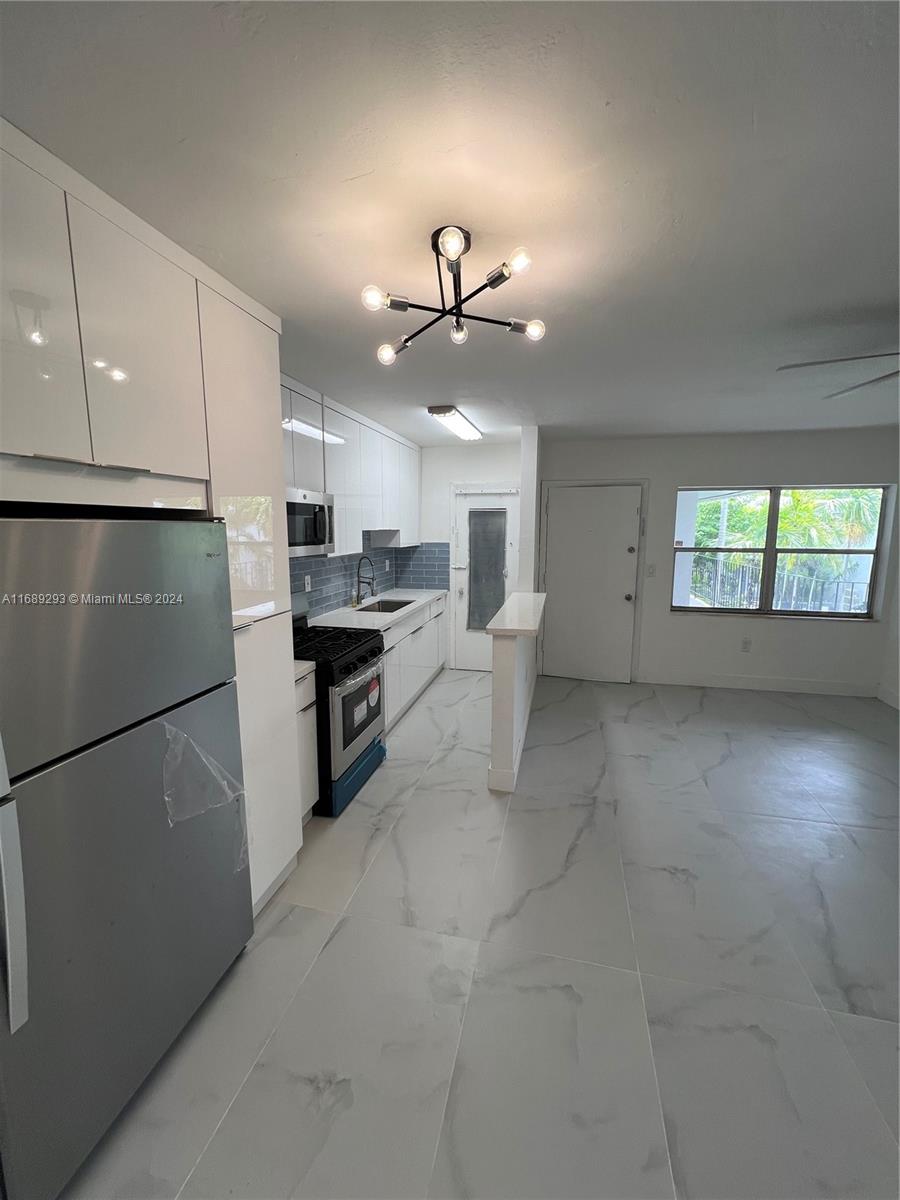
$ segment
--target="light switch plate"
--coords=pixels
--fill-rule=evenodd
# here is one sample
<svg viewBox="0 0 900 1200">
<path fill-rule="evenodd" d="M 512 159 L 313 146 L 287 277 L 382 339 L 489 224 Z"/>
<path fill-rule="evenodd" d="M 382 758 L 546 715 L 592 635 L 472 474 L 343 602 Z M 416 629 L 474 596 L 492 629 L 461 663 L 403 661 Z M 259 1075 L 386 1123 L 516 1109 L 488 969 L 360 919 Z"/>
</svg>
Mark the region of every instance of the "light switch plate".
<svg viewBox="0 0 900 1200">
<path fill-rule="evenodd" d="M 305 591 L 307 592 L 311 591 L 311 576 L 306 574 L 305 579 Z"/>
</svg>

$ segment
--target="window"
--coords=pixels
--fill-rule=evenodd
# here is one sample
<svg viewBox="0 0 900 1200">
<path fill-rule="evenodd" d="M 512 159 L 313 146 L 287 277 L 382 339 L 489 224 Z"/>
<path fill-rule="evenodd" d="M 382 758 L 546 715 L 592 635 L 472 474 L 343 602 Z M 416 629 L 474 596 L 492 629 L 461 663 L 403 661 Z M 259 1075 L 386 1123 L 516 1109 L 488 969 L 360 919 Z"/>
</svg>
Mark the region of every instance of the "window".
<svg viewBox="0 0 900 1200">
<path fill-rule="evenodd" d="M 749 612 L 788 615 L 835 615 L 861 618 L 870 617 L 884 498 L 884 487 L 804 488 L 680 488 L 677 494 L 672 609 Z"/>
</svg>

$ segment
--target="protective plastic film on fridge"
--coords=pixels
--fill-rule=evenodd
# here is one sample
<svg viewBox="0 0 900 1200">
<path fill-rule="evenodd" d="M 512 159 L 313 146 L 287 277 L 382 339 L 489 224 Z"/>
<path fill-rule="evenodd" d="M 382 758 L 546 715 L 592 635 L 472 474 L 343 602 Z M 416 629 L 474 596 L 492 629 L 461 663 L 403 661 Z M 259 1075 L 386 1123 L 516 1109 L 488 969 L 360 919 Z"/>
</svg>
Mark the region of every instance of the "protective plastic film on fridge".
<svg viewBox="0 0 900 1200">
<path fill-rule="evenodd" d="M 2 901 L 2 987 L 0 991 L 0 1161 L 6 1200 L 49 1200 L 55 1198 L 245 945 L 252 925 L 225 531 L 221 522 L 152 510 L 85 512 L 5 503 L 0 505 L 0 893 Z"/>
</svg>

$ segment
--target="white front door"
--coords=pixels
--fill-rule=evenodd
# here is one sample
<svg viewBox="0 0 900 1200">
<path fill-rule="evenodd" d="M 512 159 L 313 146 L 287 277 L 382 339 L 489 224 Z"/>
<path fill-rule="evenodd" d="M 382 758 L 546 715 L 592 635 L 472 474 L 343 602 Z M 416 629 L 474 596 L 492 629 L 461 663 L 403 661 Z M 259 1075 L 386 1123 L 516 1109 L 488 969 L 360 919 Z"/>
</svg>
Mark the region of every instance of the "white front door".
<svg viewBox="0 0 900 1200">
<path fill-rule="evenodd" d="M 550 485 L 547 490 L 544 531 L 543 590 L 547 593 L 543 632 L 542 673 L 551 676 L 617 682 L 630 682 L 640 521 L 641 487 L 637 485 L 575 486 Z"/>
<path fill-rule="evenodd" d="M 459 669 L 491 670 L 492 639 L 483 630 L 516 585 L 518 569 L 519 509 L 518 489 L 511 485 L 457 485 L 454 489 L 451 552 L 451 624 L 453 632 L 453 666 Z"/>
</svg>

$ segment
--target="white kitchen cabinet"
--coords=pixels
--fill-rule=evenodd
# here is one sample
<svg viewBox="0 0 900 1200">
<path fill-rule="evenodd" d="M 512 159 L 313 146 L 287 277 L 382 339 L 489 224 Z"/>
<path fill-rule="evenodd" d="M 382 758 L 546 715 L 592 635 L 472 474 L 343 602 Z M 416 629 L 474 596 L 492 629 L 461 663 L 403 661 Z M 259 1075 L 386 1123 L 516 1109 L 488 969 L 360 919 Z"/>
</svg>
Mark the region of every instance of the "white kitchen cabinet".
<svg viewBox="0 0 900 1200">
<path fill-rule="evenodd" d="M 310 813 L 318 798 L 318 766 L 316 696 L 316 684 L 315 673 L 311 672 L 295 683 L 295 698 L 297 747 L 300 782 L 300 801 L 301 817 L 305 818 Z"/>
<path fill-rule="evenodd" d="M 400 444 L 392 438 L 384 437 L 382 441 L 382 529 L 398 530 L 400 523 Z"/>
<path fill-rule="evenodd" d="M 403 546 L 419 544 L 420 464 L 420 455 L 418 450 L 403 444 L 399 444 L 399 491 L 400 495 L 399 530 L 399 538 L 395 544 Z"/>
<path fill-rule="evenodd" d="M 377 530 L 385 527 L 383 520 L 383 486 L 382 443 L 386 440 L 380 432 L 366 425 L 360 425 L 361 451 L 361 494 L 362 526 L 363 530 Z"/>
<path fill-rule="evenodd" d="M 100 465 L 122 465 L 132 469 L 196 479 L 209 477 L 196 279 L 75 198 L 68 197 L 68 210 L 94 460 Z"/>
<path fill-rule="evenodd" d="M 320 493 L 325 491 L 325 462 L 323 448 L 323 406 L 318 394 L 303 392 L 291 389 L 291 412 L 293 423 L 293 471 L 295 482 L 294 487 Z"/>
<path fill-rule="evenodd" d="M 254 908 L 267 898 L 280 876 L 290 865 L 302 845 L 301 786 L 296 740 L 297 731 L 294 696 L 292 622 L 289 612 L 251 623 L 235 631 L 236 676 L 246 805 L 251 891 Z"/>
<path fill-rule="evenodd" d="M 282 446 L 283 473 L 285 485 L 291 488 L 296 486 L 294 469 L 293 446 L 291 391 L 282 385 L 281 390 Z"/>
<path fill-rule="evenodd" d="M 65 192 L 6 152 L 0 150 L 0 260 L 2 264 L 2 315 L 0 319 L 0 394 L 3 400 L 0 424 L 0 452 L 90 460 L 92 455 L 68 233 Z"/>
<path fill-rule="evenodd" d="M 199 301 L 205 382 L 213 512 L 226 520 L 233 610 L 237 617 L 259 618 L 291 610 L 282 450 L 280 438 L 280 377 L 277 333 L 201 283 Z"/>
<path fill-rule="evenodd" d="M 384 651 L 384 682 L 386 699 L 385 704 L 385 726 L 390 727 L 403 707 L 403 697 L 401 677 L 401 664 L 400 643 Z"/>
<path fill-rule="evenodd" d="M 325 455 L 325 490 L 334 496 L 335 526 L 335 555 L 362 554 L 361 457 L 360 423 L 324 404 Z"/>
</svg>

